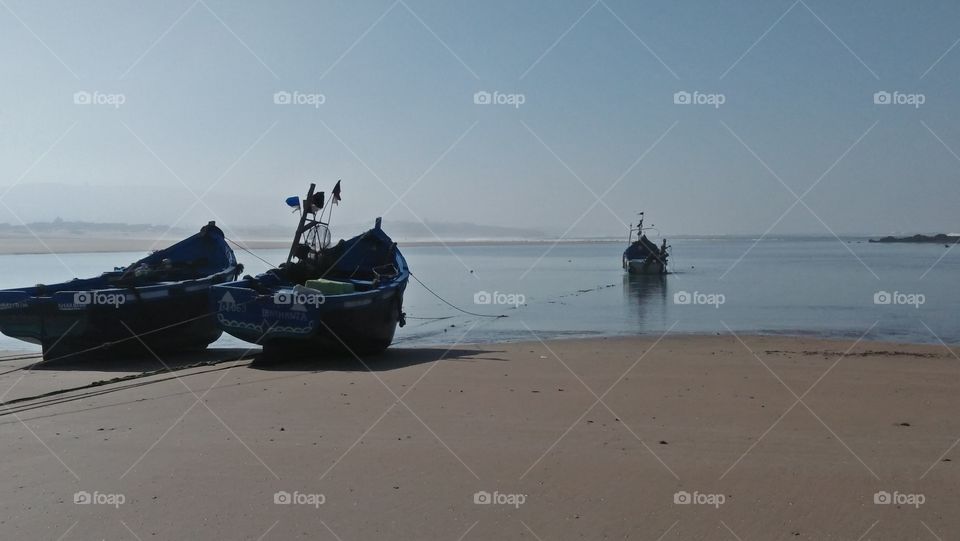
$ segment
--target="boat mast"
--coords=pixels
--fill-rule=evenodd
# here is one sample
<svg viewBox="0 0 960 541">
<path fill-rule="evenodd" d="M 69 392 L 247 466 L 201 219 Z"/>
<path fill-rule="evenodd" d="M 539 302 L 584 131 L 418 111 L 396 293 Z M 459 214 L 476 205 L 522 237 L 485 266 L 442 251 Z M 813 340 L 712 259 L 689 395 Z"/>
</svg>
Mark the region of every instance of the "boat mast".
<svg viewBox="0 0 960 541">
<path fill-rule="evenodd" d="M 288 256 L 287 263 L 291 262 L 296 250 L 299 245 L 302 234 L 306 228 L 307 214 L 311 208 L 315 187 L 315 183 L 311 183 L 306 197 L 302 202 L 302 210 L 300 220 Z"/>
</svg>

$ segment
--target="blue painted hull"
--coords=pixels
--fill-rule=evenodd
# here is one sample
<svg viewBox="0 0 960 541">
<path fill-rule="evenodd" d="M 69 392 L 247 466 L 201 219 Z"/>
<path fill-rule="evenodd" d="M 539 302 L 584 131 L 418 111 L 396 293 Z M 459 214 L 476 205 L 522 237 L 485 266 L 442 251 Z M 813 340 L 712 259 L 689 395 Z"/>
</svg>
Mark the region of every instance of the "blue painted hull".
<svg viewBox="0 0 960 541">
<path fill-rule="evenodd" d="M 90 279 L 77 279 L 63 283 L 0 291 L 0 331 L 9 336 L 42 345 L 44 359 L 97 355 L 119 351 L 149 355 L 148 348 L 157 353 L 205 347 L 221 335 L 215 316 L 209 311 L 210 289 L 213 285 L 234 280 L 242 270 L 221 231 L 211 223 L 196 235 L 129 265 Z"/>
<path fill-rule="evenodd" d="M 227 333 L 242 340 L 264 346 L 264 350 L 294 350 L 320 353 L 333 350 L 347 350 L 358 354 L 379 352 L 388 347 L 393 339 L 397 326 L 403 324 L 402 302 L 409 275 L 405 259 L 390 238 L 378 227 L 327 250 L 326 256 L 332 264 L 319 276 L 304 276 L 293 266 L 287 266 L 239 281 L 215 286 L 212 301 L 219 325 Z M 334 280 L 356 290 L 349 293 L 327 294 L 305 287 L 306 280 L 321 277 Z"/>
</svg>

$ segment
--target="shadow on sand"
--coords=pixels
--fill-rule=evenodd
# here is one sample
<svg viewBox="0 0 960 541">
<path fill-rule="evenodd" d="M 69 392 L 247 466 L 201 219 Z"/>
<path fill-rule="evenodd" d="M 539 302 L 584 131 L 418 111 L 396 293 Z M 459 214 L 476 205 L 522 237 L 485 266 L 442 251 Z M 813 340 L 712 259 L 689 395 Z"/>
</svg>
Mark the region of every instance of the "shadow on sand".
<svg viewBox="0 0 960 541">
<path fill-rule="evenodd" d="M 508 360 L 495 355 L 500 352 L 479 347 L 474 349 L 458 348 L 447 350 L 443 348 L 392 348 L 375 355 L 362 355 L 358 358 L 348 352 L 295 352 L 274 354 L 269 357 L 258 355 L 248 367 L 255 369 L 269 371 L 356 371 L 361 372 L 372 371 L 376 372 L 393 370 L 426 363 L 431 363 L 439 360 L 446 361 L 456 360 L 469 361 L 491 360 L 504 361 Z"/>
<path fill-rule="evenodd" d="M 444 348 L 391 348 L 382 353 L 374 355 L 362 355 L 359 360 L 348 352 L 290 352 L 265 356 L 259 348 L 249 349 L 222 349 L 218 348 L 191 352 L 158 354 L 158 358 L 151 356 L 133 356 L 128 353 L 111 355 L 105 353 L 95 357 L 76 357 L 40 362 L 29 367 L 29 370 L 147 373 L 168 370 L 177 370 L 232 361 L 250 360 L 249 368 L 267 371 L 386 371 L 441 360 L 507 360 L 496 356 L 500 352 L 479 347 L 470 349 L 464 348 L 455 348 L 448 351 Z"/>
<path fill-rule="evenodd" d="M 156 357 L 148 354 L 136 355 L 127 352 L 110 354 L 106 352 L 93 356 L 75 356 L 39 362 L 29 367 L 30 370 L 73 371 L 130 372 L 150 372 L 167 369 L 176 370 L 196 365 L 211 364 L 246 358 L 253 358 L 259 353 L 258 349 L 252 350 L 235 348 L 233 349 L 209 349 L 177 353 L 158 353 Z"/>
</svg>

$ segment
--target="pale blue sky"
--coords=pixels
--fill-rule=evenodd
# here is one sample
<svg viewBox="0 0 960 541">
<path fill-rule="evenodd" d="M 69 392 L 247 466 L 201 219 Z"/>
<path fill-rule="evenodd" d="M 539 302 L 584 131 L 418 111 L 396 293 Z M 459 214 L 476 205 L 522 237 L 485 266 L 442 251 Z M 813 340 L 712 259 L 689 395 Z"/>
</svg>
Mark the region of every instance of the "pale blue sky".
<svg viewBox="0 0 960 541">
<path fill-rule="evenodd" d="M 960 151 L 958 72 L 960 60 L 960 4 L 949 2 L 822 1 L 706 2 L 594 0 L 477 2 L 426 0 L 344 2 L 85 2 L 4 0 L 0 5 L 0 46 L 5 83 L 0 88 L 0 194 L 16 184 L 1 200 L 24 221 L 53 219 L 141 222 L 192 225 L 216 218 L 230 225 L 286 223 L 289 215 L 282 202 L 315 179 L 326 189 L 343 177 L 344 200 L 336 216 L 345 222 L 365 222 L 385 212 L 385 220 L 464 221 L 542 229 L 559 235 L 579 219 L 569 236 L 616 235 L 643 209 L 665 234 L 764 233 L 796 201 L 778 177 L 798 195 L 822 180 L 774 227 L 774 233 L 870 233 L 958 231 Z M 723 106 L 675 105 L 672 94 L 681 90 L 724 94 Z M 281 90 L 324 94 L 320 107 L 274 104 L 273 93 Z M 874 105 L 874 92 L 923 93 L 923 106 Z M 524 94 L 522 106 L 473 104 L 475 91 Z M 76 91 L 124 95 L 122 106 L 74 104 Z M 0 221 L 18 222 L 11 212 L 0 204 Z M 204 206 L 188 207 L 212 185 Z M 400 205 L 380 180 L 398 195 L 412 189 Z M 586 216 L 591 203 L 623 177 Z"/>
</svg>

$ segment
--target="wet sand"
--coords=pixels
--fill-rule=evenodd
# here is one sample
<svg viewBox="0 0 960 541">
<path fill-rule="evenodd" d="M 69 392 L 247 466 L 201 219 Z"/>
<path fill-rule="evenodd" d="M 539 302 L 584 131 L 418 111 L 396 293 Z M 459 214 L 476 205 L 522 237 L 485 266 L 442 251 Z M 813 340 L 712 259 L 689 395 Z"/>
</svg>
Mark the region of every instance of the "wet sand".
<svg viewBox="0 0 960 541">
<path fill-rule="evenodd" d="M 140 377 L 136 376 L 164 366 L 157 361 L 60 364 L 0 375 L 3 400 L 11 401 L 0 422 L 0 449 L 5 498 L 0 499 L 0 539 L 450 539 L 876 539 L 956 539 L 960 535 L 958 462 L 960 361 L 945 347 L 774 337 L 685 337 L 616 338 L 392 350 L 378 358 L 251 362 L 240 350 L 164 360 L 175 367 L 207 360 L 211 364 Z M 114 378 L 122 379 L 45 397 L 30 397 Z M 3 363 L 7 370 L 30 363 L 23 360 Z M 901 504 L 877 504 L 887 493 Z"/>
</svg>

